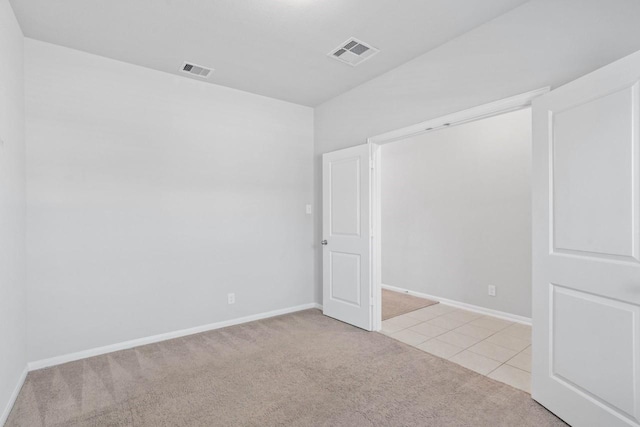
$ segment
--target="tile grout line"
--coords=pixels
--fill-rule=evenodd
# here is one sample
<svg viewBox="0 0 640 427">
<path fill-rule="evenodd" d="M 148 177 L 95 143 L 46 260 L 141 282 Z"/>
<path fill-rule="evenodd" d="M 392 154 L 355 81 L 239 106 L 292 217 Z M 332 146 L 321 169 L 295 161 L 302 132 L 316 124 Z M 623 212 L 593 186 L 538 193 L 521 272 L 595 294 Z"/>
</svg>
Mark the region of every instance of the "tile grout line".
<svg viewBox="0 0 640 427">
<path fill-rule="evenodd" d="M 487 377 L 492 373 L 501 367 L 505 364 L 507 363 L 505 362 L 503 363 L 502 363 L 497 367 L 486 374 L 485 376 L 487 376 Z"/>
<path fill-rule="evenodd" d="M 532 345 L 529 345 L 515 355 L 511 358 L 507 360 L 504 364 L 508 364 L 508 362 L 526 351 Z M 508 365 L 514 368 L 522 370 L 522 371 L 530 373 L 530 372 L 513 365 Z"/>
<path fill-rule="evenodd" d="M 504 365 L 510 366 L 509 367 L 530 375 L 531 373 L 527 371 L 517 367 L 510 365 L 509 365 L 505 362 L 484 376 L 487 376 L 497 370 Z"/>
</svg>

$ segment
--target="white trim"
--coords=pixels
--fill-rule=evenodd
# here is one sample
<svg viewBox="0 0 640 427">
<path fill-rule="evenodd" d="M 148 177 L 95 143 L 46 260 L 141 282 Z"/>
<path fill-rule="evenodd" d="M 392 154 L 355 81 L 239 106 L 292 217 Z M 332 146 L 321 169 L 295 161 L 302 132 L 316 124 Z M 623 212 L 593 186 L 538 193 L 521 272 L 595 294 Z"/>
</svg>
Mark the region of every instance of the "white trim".
<svg viewBox="0 0 640 427">
<path fill-rule="evenodd" d="M 26 377 L 28 373 L 28 369 L 29 368 L 25 367 L 12 393 L 8 402 L 4 409 L 0 418 L 0 426 L 3 426 L 6 422 L 13 407 L 20 391 L 25 381 Z"/>
<path fill-rule="evenodd" d="M 61 364 L 86 358 L 140 346 L 208 331 L 263 319 L 309 309 L 315 308 L 322 309 L 322 305 L 315 303 L 309 303 L 301 305 L 257 314 L 200 326 L 141 338 L 96 348 L 40 360 L 28 363 L 28 370 L 31 371 Z"/>
<path fill-rule="evenodd" d="M 442 304 L 454 307 L 481 314 L 483 314 L 510 321 L 523 324 L 530 325 L 532 324 L 531 318 L 491 309 L 457 301 L 418 292 L 385 284 L 381 284 L 381 288 L 399 292 L 406 293 L 410 295 L 437 301 Z"/>
<path fill-rule="evenodd" d="M 493 102 L 425 121 L 420 123 L 395 130 L 368 138 L 368 142 L 376 144 L 383 144 L 445 127 L 449 127 L 517 110 L 530 106 L 533 99 L 550 91 L 550 87 L 545 87 L 540 89 L 521 94 Z"/>
<path fill-rule="evenodd" d="M 380 200 L 381 174 L 377 172 L 381 169 L 380 145 L 368 142 L 370 151 L 370 159 L 372 166 L 370 180 L 370 221 L 372 233 L 371 236 L 371 291 L 373 296 L 374 306 L 372 310 L 373 319 L 372 326 L 372 331 L 380 331 L 382 328 L 382 309 L 381 290 L 379 285 L 381 282 L 381 224 L 379 212 L 381 211 Z"/>
</svg>

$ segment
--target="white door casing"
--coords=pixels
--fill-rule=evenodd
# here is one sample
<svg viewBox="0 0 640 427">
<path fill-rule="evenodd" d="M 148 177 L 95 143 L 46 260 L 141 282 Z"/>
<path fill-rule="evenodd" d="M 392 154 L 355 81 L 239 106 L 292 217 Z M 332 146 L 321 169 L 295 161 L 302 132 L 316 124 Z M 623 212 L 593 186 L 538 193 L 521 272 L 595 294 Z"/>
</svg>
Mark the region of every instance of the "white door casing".
<svg viewBox="0 0 640 427">
<path fill-rule="evenodd" d="M 366 144 L 323 154 L 323 243 L 326 242 L 323 247 L 323 310 L 324 314 L 366 330 L 372 330 L 372 308 L 371 272 L 370 187 L 371 179 L 369 146 Z"/>
<path fill-rule="evenodd" d="M 532 397 L 570 424 L 576 426 L 640 426 L 640 119 L 640 53 L 636 53 L 533 100 L 533 346 Z"/>
</svg>

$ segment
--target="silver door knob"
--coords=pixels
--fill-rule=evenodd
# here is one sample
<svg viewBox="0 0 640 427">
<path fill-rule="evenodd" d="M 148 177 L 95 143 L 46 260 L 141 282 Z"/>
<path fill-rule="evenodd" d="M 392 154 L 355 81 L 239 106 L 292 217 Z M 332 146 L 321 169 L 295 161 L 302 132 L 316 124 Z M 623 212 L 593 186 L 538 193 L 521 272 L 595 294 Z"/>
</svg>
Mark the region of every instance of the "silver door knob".
<svg viewBox="0 0 640 427">
<path fill-rule="evenodd" d="M 326 245 L 328 244 L 327 240 L 322 240 L 321 243 L 321 245 Z"/>
</svg>

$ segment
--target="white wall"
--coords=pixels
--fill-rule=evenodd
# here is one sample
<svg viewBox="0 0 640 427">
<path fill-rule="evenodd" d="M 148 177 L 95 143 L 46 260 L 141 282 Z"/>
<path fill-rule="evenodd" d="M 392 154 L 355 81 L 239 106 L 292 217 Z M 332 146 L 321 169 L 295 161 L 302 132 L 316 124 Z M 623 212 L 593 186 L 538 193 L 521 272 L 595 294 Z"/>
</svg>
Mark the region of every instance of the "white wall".
<svg viewBox="0 0 640 427">
<path fill-rule="evenodd" d="M 382 264 L 382 280 L 384 284 L 531 318 L 531 111 L 527 109 L 428 133 L 384 145 L 381 150 Z M 497 297 L 489 297 L 487 291 L 489 285 L 497 286 Z"/>
<path fill-rule="evenodd" d="M 23 45 L 23 37 L 8 0 L 0 0 L 0 261 L 0 425 L 8 414 L 10 399 L 26 366 L 26 295 L 25 272 L 25 155 L 24 110 Z"/>
<path fill-rule="evenodd" d="M 368 137 L 461 110 L 550 85 L 556 87 L 635 51 L 640 49 L 640 3 L 636 0 L 533 0 L 383 75 L 323 104 L 315 109 L 315 154 L 314 171 L 316 212 L 320 212 L 321 194 L 321 153 L 364 143 Z M 322 301 L 321 248 L 316 244 L 316 300 Z M 321 217 L 316 215 L 315 228 L 315 242 L 320 242 L 322 235 Z"/>
<path fill-rule="evenodd" d="M 33 361 L 133 339 L 313 302 L 312 216 L 305 215 L 305 204 L 312 200 L 312 164 L 313 112 L 310 108 L 167 74 L 26 38 L 26 104 L 27 122 L 29 359 Z M 227 305 L 227 292 L 236 292 L 236 305 Z"/>
</svg>

